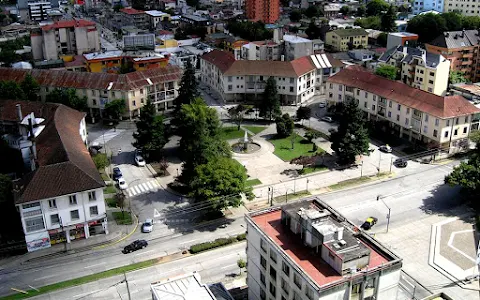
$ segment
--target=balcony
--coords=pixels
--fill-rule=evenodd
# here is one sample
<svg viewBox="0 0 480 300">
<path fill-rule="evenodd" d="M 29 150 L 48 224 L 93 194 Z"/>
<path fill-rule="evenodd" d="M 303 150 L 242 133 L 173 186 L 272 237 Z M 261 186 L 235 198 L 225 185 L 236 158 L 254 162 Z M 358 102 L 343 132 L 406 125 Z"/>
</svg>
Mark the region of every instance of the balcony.
<svg viewBox="0 0 480 300">
<path fill-rule="evenodd" d="M 379 102 L 378 103 L 379 107 L 383 107 L 385 108 L 387 104 L 387 100 L 384 98 L 380 98 Z"/>
<path fill-rule="evenodd" d="M 418 111 L 419 110 L 414 109 L 412 116 L 412 118 L 417 120 L 420 121 L 421 121 L 422 117 L 422 112 Z M 413 124 L 413 119 L 412 122 Z"/>
</svg>

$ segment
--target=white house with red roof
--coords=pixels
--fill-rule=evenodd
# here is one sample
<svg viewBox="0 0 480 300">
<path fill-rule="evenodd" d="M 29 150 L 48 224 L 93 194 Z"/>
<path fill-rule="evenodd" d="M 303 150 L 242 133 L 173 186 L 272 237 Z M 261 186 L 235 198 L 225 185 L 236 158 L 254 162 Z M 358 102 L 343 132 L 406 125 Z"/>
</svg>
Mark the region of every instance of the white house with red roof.
<svg viewBox="0 0 480 300">
<path fill-rule="evenodd" d="M 327 100 L 330 105 L 349 100 L 356 101 L 368 120 L 382 121 L 390 127 L 390 132 L 402 137 L 423 142 L 431 148 L 441 148 L 450 153 L 459 151 L 468 146 L 468 139 L 472 129 L 478 129 L 480 118 L 480 109 L 460 95 L 448 96 L 441 96 L 418 89 L 397 81 L 393 81 L 376 75 L 359 66 L 353 66 L 344 69 L 328 79 L 326 88 Z"/>
</svg>

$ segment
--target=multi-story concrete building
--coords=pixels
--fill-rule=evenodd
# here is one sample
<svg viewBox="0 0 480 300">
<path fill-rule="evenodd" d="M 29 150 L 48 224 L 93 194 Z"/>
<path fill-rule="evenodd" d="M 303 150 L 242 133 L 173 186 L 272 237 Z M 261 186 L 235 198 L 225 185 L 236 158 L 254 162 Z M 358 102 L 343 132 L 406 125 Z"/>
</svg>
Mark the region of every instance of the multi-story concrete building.
<svg viewBox="0 0 480 300">
<path fill-rule="evenodd" d="M 397 67 L 400 74 L 400 79 L 405 83 L 413 87 L 442 96 L 446 94 L 448 84 L 450 67 L 450 61 L 441 55 L 434 53 L 430 53 L 423 49 L 403 46 L 399 46 L 388 50 L 378 59 L 378 66 L 385 65 L 389 65 Z"/>
<path fill-rule="evenodd" d="M 242 46 L 240 52 L 240 58 L 243 60 L 266 60 L 264 61 L 281 60 L 283 53 L 283 48 L 282 44 L 272 41 L 254 41 L 256 42 L 251 42 Z"/>
<path fill-rule="evenodd" d="M 285 60 L 290 61 L 301 57 L 308 56 L 313 54 L 313 44 L 312 40 L 311 40 L 294 35 L 283 35 Z"/>
<path fill-rule="evenodd" d="M 19 0 L 17 5 L 19 12 L 20 19 L 24 21 L 31 22 L 29 21 L 37 22 L 44 21 L 48 19 L 48 11 L 55 8 L 59 7 L 59 0 Z"/>
<path fill-rule="evenodd" d="M 224 51 L 214 50 L 201 56 L 200 68 L 201 74 L 200 80 L 217 91 L 226 103 L 248 102 L 252 103 L 260 100 L 268 78 L 273 77 L 276 81 L 278 94 L 283 105 L 297 105 L 311 98 L 316 94 L 323 94 L 323 87 L 327 77 L 336 73 L 343 67 L 342 63 L 325 54 L 321 54 L 302 57 L 292 61 L 259 61 L 235 60 L 232 54 Z"/>
<path fill-rule="evenodd" d="M 170 20 L 170 15 L 161 11 L 154 10 L 150 10 L 145 12 L 149 26 L 149 29 L 154 30 L 157 28 L 157 24 L 161 23 L 162 21 L 166 21 Z"/>
<path fill-rule="evenodd" d="M 480 15 L 480 4 L 474 1 L 451 0 L 444 0 L 444 4 L 443 11 L 446 12 L 458 12 L 463 15 L 468 16 L 476 16 Z M 441 4 L 441 0 L 437 1 Z"/>
<path fill-rule="evenodd" d="M 63 55 L 71 54 L 76 55 L 80 55 L 84 53 L 100 51 L 100 40 L 95 23 L 87 20 L 62 20 L 51 24 L 42 26 L 36 30 L 32 30 L 31 35 L 31 39 L 32 53 L 34 60 L 54 60 L 58 59 Z"/>
<path fill-rule="evenodd" d="M 60 104 L 4 100 L 1 104 L 3 129 L 7 132 L 3 137 L 11 147 L 20 150 L 27 171 L 22 178 L 14 182 L 14 197 L 21 219 L 28 251 L 33 251 L 48 247 L 52 244 L 87 238 L 93 235 L 108 232 L 103 191 L 104 182 L 94 164 L 87 149 L 88 144 L 85 114 Z"/>
<path fill-rule="evenodd" d="M 290 61 L 302 57 L 314 54 L 314 42 L 311 40 L 297 36 L 291 35 L 283 35 L 278 37 L 271 41 L 257 41 L 248 43 L 243 45 L 240 51 L 240 57 L 236 59 L 253 60 L 273 60 Z"/>
<path fill-rule="evenodd" d="M 327 80 L 326 92 L 329 105 L 344 101 L 356 101 L 368 120 L 374 120 L 384 122 L 389 128 L 388 134 L 396 134 L 400 137 L 422 142 L 430 148 L 440 148 L 450 153 L 464 150 L 468 145 L 468 138 L 472 128 L 478 128 L 480 117 L 480 110 L 464 98 L 458 95 L 450 96 L 440 96 L 414 88 L 400 82 L 394 81 L 375 75 L 360 67 L 356 66 L 344 69 Z"/>
<path fill-rule="evenodd" d="M 145 12 L 146 11 L 138 10 L 130 7 L 128 8 L 123 8 L 119 11 L 122 15 L 122 25 L 125 26 L 134 26 L 140 29 L 148 29 L 149 27 L 149 21 Z"/>
<path fill-rule="evenodd" d="M 155 53 L 146 53 L 141 55 L 137 55 L 137 52 L 124 52 L 116 49 L 115 51 L 99 52 L 84 54 L 83 56 L 85 63 L 86 69 L 88 72 L 99 73 L 109 73 L 118 74 L 122 65 L 131 63 L 133 68 L 136 71 L 141 71 L 161 67 L 167 67 L 169 60 L 169 58 L 163 55 Z"/>
<path fill-rule="evenodd" d="M 280 14 L 280 0 L 246 0 L 245 5 L 246 15 L 249 20 L 256 21 L 261 21 L 267 24 L 272 24 L 276 22 L 279 18 Z"/>
<path fill-rule="evenodd" d="M 444 3 L 447 3 L 448 0 L 415 0 L 413 3 L 413 13 L 416 14 L 429 11 L 435 11 L 441 13 L 444 11 Z"/>
<path fill-rule="evenodd" d="M 473 82 L 477 82 L 480 81 L 480 53 L 479 48 L 480 41 L 479 30 L 465 30 L 461 31 L 455 31 L 445 32 L 426 45 L 425 46 L 428 52 L 437 53 L 442 55 L 451 61 L 450 67 L 451 71 L 459 71 L 465 74 L 466 78 Z"/>
<path fill-rule="evenodd" d="M 308 198 L 302 201 L 262 210 L 246 215 L 247 233 L 247 272 L 248 300 L 276 299 L 317 300 L 350 299 L 362 300 L 373 299 L 395 299 L 401 274 L 402 260 L 392 252 L 347 220 L 331 207 L 316 198 Z"/>
<path fill-rule="evenodd" d="M 327 32 L 326 35 L 325 46 L 330 48 L 335 51 L 346 51 L 352 48 L 361 48 L 365 49 L 368 44 L 368 33 L 364 29 L 358 28 L 354 28 L 350 29 L 339 29 L 332 31 Z"/>
<path fill-rule="evenodd" d="M 28 73 L 39 83 L 40 87 L 39 95 L 44 102 L 46 99 L 46 95 L 57 88 L 71 88 L 75 89 L 79 97 L 87 97 L 87 101 L 90 117 L 101 118 L 105 104 L 116 99 L 124 99 L 126 107 L 125 117 L 133 118 L 138 116 L 147 99 L 151 99 L 155 105 L 158 113 L 164 112 L 174 108 L 174 100 L 178 94 L 179 83 L 182 75 L 181 69 L 176 66 L 166 66 L 166 67 L 142 71 L 133 72 L 125 74 L 91 73 L 85 72 L 85 73 L 65 71 L 35 69 L 31 70 L 0 68 L 0 81 L 7 81 L 12 80 L 20 83 Z"/>
<path fill-rule="evenodd" d="M 405 32 L 391 32 L 393 33 L 388 33 L 387 40 L 387 50 L 394 48 L 398 46 L 406 46 L 415 47 L 418 40 L 418 35 L 416 34 Z"/>
</svg>

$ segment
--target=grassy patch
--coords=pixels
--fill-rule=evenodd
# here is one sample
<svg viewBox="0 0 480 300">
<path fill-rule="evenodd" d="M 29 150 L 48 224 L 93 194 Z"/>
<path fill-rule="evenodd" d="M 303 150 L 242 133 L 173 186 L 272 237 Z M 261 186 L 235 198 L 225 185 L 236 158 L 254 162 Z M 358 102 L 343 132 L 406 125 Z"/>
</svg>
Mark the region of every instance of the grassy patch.
<svg viewBox="0 0 480 300">
<path fill-rule="evenodd" d="M 319 149 L 315 152 L 312 151 L 312 144 L 302 137 L 296 134 L 295 133 L 294 142 L 294 146 L 292 150 L 292 138 L 290 137 L 279 139 L 273 139 L 269 140 L 275 147 L 274 155 L 275 154 L 281 159 L 285 161 L 289 161 L 295 158 L 302 156 L 309 156 L 313 155 L 317 153 L 320 153 L 325 150 Z"/>
<path fill-rule="evenodd" d="M 103 172 L 100 172 L 101 176 L 104 181 L 109 181 L 111 180 L 109 176 Z"/>
<path fill-rule="evenodd" d="M 256 179 L 253 179 L 247 180 L 245 185 L 248 187 L 249 187 L 261 184 L 262 182 L 258 179 L 254 178 Z"/>
<path fill-rule="evenodd" d="M 347 187 L 356 185 L 364 183 L 369 181 L 373 179 L 370 177 L 360 177 L 358 178 L 354 178 L 339 182 L 328 187 L 329 188 L 332 190 L 337 190 L 342 189 Z"/>
<path fill-rule="evenodd" d="M 268 127 L 258 126 L 241 126 L 243 127 L 251 132 L 256 135 L 261 132 L 265 130 Z"/>
<path fill-rule="evenodd" d="M 322 171 L 327 169 L 328 168 L 322 165 L 318 165 L 320 166 L 310 167 L 305 167 L 299 171 L 299 174 L 303 175 L 315 172 Z"/>
<path fill-rule="evenodd" d="M 293 193 L 286 195 L 278 196 L 273 198 L 273 201 L 279 203 L 285 203 L 291 200 L 311 195 L 310 192 L 306 191 L 298 191 L 300 192 Z"/>
<path fill-rule="evenodd" d="M 318 136 L 324 138 L 325 140 L 329 140 L 330 138 L 330 136 L 320 131 L 314 129 L 308 128 L 307 129 L 308 131 L 317 133 Z"/>
<path fill-rule="evenodd" d="M 116 207 L 116 202 L 115 198 L 105 198 L 105 201 L 108 207 Z"/>
<path fill-rule="evenodd" d="M 223 140 L 227 140 L 238 139 L 243 138 L 245 134 L 245 131 L 241 129 L 239 130 L 237 130 L 237 126 L 230 126 L 226 127 L 222 127 L 220 131 L 220 136 Z"/>
<path fill-rule="evenodd" d="M 117 212 L 113 212 L 112 214 L 115 220 L 118 225 L 131 225 L 132 223 L 132 218 L 131 213 L 126 211 L 122 213 L 121 211 Z"/>
<path fill-rule="evenodd" d="M 23 299 L 32 297 L 51 292 L 56 290 L 63 289 L 74 286 L 76 286 L 106 278 L 132 271 L 149 267 L 159 263 L 162 260 L 156 259 L 152 259 L 146 261 L 140 262 L 125 266 L 112 269 L 98 273 L 81 277 L 74 279 L 53 284 L 38 288 L 38 291 L 34 290 L 28 290 L 28 294 L 16 294 L 0 298 L 0 299 L 4 300 L 8 300 Z"/>
<path fill-rule="evenodd" d="M 117 191 L 116 187 L 113 185 L 109 185 L 105 187 L 104 190 L 104 194 L 115 194 Z"/>
</svg>

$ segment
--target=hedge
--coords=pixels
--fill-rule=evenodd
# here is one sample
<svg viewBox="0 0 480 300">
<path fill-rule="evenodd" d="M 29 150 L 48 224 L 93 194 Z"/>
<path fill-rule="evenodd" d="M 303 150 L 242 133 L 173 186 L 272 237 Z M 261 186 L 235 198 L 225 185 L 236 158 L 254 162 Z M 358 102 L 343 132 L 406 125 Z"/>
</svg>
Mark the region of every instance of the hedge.
<svg viewBox="0 0 480 300">
<path fill-rule="evenodd" d="M 219 238 L 213 241 L 192 245 L 190 248 L 190 254 L 194 254 L 212 249 L 220 247 L 234 243 L 238 241 L 241 241 L 246 239 L 246 234 L 241 234 L 234 237 L 226 238 Z"/>
<path fill-rule="evenodd" d="M 247 240 L 246 239 L 246 233 L 241 234 L 237 235 L 236 239 L 239 241 Z"/>
</svg>

